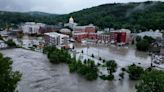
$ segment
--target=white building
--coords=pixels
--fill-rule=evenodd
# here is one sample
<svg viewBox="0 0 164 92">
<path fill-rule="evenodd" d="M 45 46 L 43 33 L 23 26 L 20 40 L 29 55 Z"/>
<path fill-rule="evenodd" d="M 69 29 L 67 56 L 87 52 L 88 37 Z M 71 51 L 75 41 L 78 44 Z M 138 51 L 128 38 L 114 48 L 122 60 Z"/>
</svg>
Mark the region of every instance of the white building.
<svg viewBox="0 0 164 92">
<path fill-rule="evenodd" d="M 160 38 L 162 38 L 162 33 L 161 33 L 158 31 L 152 32 L 154 31 L 145 31 L 147 32 L 142 32 L 136 35 L 142 37 L 143 38 L 145 36 L 149 36 L 155 39 Z"/>
<path fill-rule="evenodd" d="M 40 27 L 45 27 L 46 25 L 42 23 L 28 22 L 27 22 L 21 26 L 23 33 L 28 34 L 38 34 L 39 32 Z"/>
<path fill-rule="evenodd" d="M 73 29 L 76 25 L 77 27 L 77 23 L 75 23 L 73 18 L 71 16 L 69 19 L 69 23 L 64 24 L 65 27 L 69 27 Z"/>
<path fill-rule="evenodd" d="M 46 36 L 44 36 L 45 42 L 47 45 L 60 46 L 64 46 L 68 44 L 69 44 L 69 36 L 67 35 L 61 34 L 54 32 L 49 32 L 51 33 L 47 33 L 43 34 Z"/>
</svg>

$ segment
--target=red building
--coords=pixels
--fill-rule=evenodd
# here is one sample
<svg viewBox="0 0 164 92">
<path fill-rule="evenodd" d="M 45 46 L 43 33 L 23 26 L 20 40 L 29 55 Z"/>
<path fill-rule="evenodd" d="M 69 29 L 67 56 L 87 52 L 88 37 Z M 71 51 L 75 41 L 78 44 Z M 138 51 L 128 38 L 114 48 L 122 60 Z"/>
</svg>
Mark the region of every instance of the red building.
<svg viewBox="0 0 164 92">
<path fill-rule="evenodd" d="M 96 30 L 95 26 L 91 25 L 87 25 L 89 26 L 77 26 L 73 28 L 73 37 L 76 41 L 81 42 L 81 40 L 86 39 L 96 39 L 97 37 L 96 32 L 95 34 Z"/>
<path fill-rule="evenodd" d="M 116 44 L 117 43 L 121 43 L 123 45 L 129 43 L 130 33 L 131 33 L 130 30 L 125 29 L 121 29 L 121 30 L 112 31 L 111 34 L 111 41 Z"/>
<path fill-rule="evenodd" d="M 45 33 L 51 32 L 55 32 L 59 29 L 57 29 L 53 27 L 50 26 L 46 27 L 40 27 L 39 29 L 39 33 L 37 34 L 43 35 Z"/>
<path fill-rule="evenodd" d="M 96 30 L 94 26 L 86 26 L 85 31 L 85 32 L 90 33 L 95 33 L 96 31 Z"/>
</svg>

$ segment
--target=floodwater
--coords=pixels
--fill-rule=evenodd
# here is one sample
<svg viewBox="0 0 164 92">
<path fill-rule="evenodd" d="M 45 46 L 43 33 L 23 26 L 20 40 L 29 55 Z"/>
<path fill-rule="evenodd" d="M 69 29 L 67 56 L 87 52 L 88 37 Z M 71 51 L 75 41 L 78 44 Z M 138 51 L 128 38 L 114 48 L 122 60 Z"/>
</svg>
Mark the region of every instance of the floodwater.
<svg viewBox="0 0 164 92">
<path fill-rule="evenodd" d="M 10 50 L 5 50 L 1 51 L 4 55 L 12 58 L 13 62 L 13 66 L 14 70 L 19 70 L 23 75 L 22 74 L 22 79 L 19 84 L 17 88 L 19 92 L 135 92 L 135 84 L 136 82 L 131 81 L 126 78 L 125 79 L 120 81 L 121 80 L 116 79 L 112 81 L 106 81 L 99 79 L 95 81 L 87 81 L 83 78 L 77 75 L 78 74 L 73 74 L 69 73 L 68 66 L 65 64 L 60 64 L 56 65 L 49 63 L 47 57 L 41 53 L 26 50 L 22 49 L 8 49 Z M 127 66 L 127 65 L 132 63 L 136 61 L 137 62 L 143 62 L 144 65 L 149 65 L 150 56 L 149 58 L 145 53 L 137 52 L 132 48 L 126 49 L 128 48 L 124 48 L 108 47 L 102 47 L 98 49 L 95 47 L 89 47 L 89 50 L 87 50 L 87 47 L 83 47 L 79 46 L 79 47 L 75 49 L 78 51 L 84 50 L 84 53 L 90 54 L 94 53 L 96 55 L 97 50 L 102 58 L 110 59 L 114 59 L 119 63 L 119 67 Z"/>
<path fill-rule="evenodd" d="M 134 64 L 139 64 L 139 62 L 141 66 L 148 67 L 150 66 L 151 60 L 150 56 L 148 56 L 148 53 L 136 51 L 135 49 L 136 48 L 132 46 L 130 47 L 121 47 L 111 46 L 113 45 L 106 47 L 108 46 L 91 46 L 87 47 L 87 46 L 76 45 L 77 48 L 75 48 L 77 52 L 81 52 L 83 49 L 84 54 L 87 55 L 91 56 L 93 54 L 96 58 L 101 57 L 102 59 L 109 60 L 115 60 L 120 67 L 125 67 L 131 64 L 136 63 Z"/>
</svg>

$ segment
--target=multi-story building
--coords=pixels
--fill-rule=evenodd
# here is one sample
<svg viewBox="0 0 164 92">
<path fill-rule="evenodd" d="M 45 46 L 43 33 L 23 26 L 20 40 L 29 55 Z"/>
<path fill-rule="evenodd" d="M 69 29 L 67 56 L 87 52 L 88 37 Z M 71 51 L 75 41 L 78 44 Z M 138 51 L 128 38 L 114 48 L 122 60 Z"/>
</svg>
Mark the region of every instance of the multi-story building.
<svg viewBox="0 0 164 92">
<path fill-rule="evenodd" d="M 130 37 L 131 31 L 127 29 L 118 29 L 120 30 L 115 30 L 110 32 L 111 38 L 111 42 L 116 44 L 117 43 L 123 45 L 128 44 L 130 40 Z"/>
<path fill-rule="evenodd" d="M 43 33 L 55 32 L 59 30 L 59 29 L 52 25 L 47 25 L 43 27 L 41 27 L 39 28 L 39 32 L 36 34 L 43 35 L 45 34 Z"/>
<path fill-rule="evenodd" d="M 96 31 L 96 29 L 94 25 L 90 24 L 91 25 L 83 26 L 75 26 L 73 29 L 73 33 L 83 33 L 81 32 L 88 33 L 95 33 Z"/>
<path fill-rule="evenodd" d="M 40 27 L 45 27 L 45 24 L 41 23 L 29 22 L 24 23 L 26 24 L 21 25 L 21 30 L 22 28 L 23 33 L 28 34 L 38 34 L 39 32 Z"/>
<path fill-rule="evenodd" d="M 95 26 L 91 25 L 86 25 L 88 26 L 77 26 L 73 28 L 73 38 L 77 41 L 81 42 L 81 40 L 86 39 L 96 39 L 96 30 Z"/>
<path fill-rule="evenodd" d="M 49 32 L 51 33 L 46 33 L 44 34 L 45 44 L 47 45 L 60 46 L 64 46 L 68 44 L 69 44 L 69 36 L 68 35 L 60 34 L 56 32 Z"/>
</svg>

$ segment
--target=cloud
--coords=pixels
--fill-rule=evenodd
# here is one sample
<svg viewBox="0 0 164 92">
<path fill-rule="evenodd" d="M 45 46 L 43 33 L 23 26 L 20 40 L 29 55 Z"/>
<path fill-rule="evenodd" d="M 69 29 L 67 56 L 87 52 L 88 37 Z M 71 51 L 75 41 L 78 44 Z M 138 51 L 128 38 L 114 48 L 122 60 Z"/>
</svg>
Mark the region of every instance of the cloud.
<svg viewBox="0 0 164 92">
<path fill-rule="evenodd" d="M 9 11 L 19 11 L 23 12 L 32 11 L 38 11 L 52 13 L 56 13 L 60 14 L 74 12 L 72 11 L 77 11 L 82 9 L 87 8 L 94 6 L 100 5 L 101 4 L 117 2 L 135 2 L 136 0 L 0 0 L 0 10 Z M 143 1 L 145 0 L 138 0 L 136 1 L 138 2 Z M 161 0 L 163 1 L 164 1 L 164 0 Z"/>
<path fill-rule="evenodd" d="M 31 6 L 32 4 L 32 3 L 28 1 L 24 0 L 0 0 L 0 10 L 9 11 L 23 11 L 27 10 L 31 7 L 33 6 Z M 22 3 L 22 1 L 23 1 L 23 2 Z"/>
</svg>

